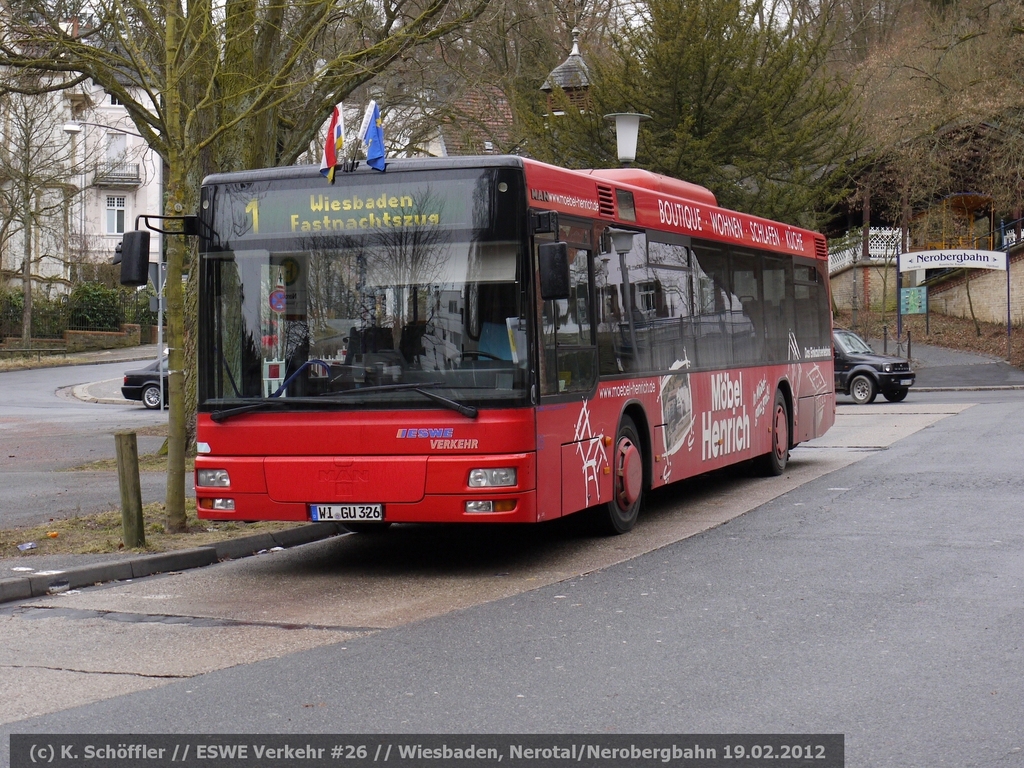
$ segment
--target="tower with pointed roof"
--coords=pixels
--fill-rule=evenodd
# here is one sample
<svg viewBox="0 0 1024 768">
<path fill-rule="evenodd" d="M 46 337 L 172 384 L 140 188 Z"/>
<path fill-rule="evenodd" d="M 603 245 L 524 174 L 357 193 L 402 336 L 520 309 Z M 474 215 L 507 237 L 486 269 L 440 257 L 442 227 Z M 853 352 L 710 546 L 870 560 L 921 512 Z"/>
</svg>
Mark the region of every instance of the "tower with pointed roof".
<svg viewBox="0 0 1024 768">
<path fill-rule="evenodd" d="M 553 95 L 556 88 L 562 90 L 573 105 L 582 111 L 586 110 L 589 105 L 589 98 L 588 94 L 590 82 L 589 69 L 579 50 L 579 38 L 580 32 L 578 28 L 572 29 L 573 43 L 569 56 L 549 74 L 540 89 L 548 94 L 548 106 L 550 114 L 558 114 L 553 103 Z"/>
</svg>

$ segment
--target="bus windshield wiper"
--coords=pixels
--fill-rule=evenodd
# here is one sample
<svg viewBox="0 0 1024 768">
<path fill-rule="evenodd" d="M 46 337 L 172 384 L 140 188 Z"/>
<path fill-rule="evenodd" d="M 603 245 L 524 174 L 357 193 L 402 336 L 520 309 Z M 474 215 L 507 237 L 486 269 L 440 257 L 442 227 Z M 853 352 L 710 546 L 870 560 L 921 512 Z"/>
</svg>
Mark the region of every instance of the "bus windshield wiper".
<svg viewBox="0 0 1024 768">
<path fill-rule="evenodd" d="M 443 406 L 471 419 L 475 419 L 478 414 L 478 409 L 472 406 L 468 406 L 428 390 L 413 386 L 412 390 L 434 401 Z"/>
<path fill-rule="evenodd" d="M 266 408 L 286 403 L 309 402 L 312 398 L 291 398 L 285 399 L 272 394 L 268 397 L 247 404 L 212 412 L 211 419 L 215 422 L 221 422 L 233 416 Z M 343 396 L 354 393 L 418 389 L 422 387 L 438 386 L 437 382 L 428 383 L 416 384 L 411 383 L 373 386 L 335 392 L 329 392 L 316 396 L 318 398 Z"/>
<path fill-rule="evenodd" d="M 440 386 L 439 382 L 432 382 L 414 383 L 404 383 L 364 387 L 330 393 L 326 393 L 321 397 L 342 397 L 354 394 L 363 394 L 375 392 L 402 391 L 414 391 L 441 405 L 474 420 L 478 415 L 478 409 L 472 406 L 468 406 L 433 392 L 428 389 Z"/>
<path fill-rule="evenodd" d="M 239 406 L 220 410 L 212 412 L 210 416 L 211 420 L 218 423 L 236 415 L 287 403 L 288 400 L 277 398 L 263 398 L 253 402 Z"/>
</svg>

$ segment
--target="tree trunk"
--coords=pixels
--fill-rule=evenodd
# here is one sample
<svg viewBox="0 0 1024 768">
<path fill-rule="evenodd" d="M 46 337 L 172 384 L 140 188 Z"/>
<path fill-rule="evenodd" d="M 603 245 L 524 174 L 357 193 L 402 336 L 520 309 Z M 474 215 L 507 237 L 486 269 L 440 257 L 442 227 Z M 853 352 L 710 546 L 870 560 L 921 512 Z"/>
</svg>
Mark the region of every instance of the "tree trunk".
<svg viewBox="0 0 1024 768">
<path fill-rule="evenodd" d="M 185 244 L 183 237 L 169 234 L 166 238 L 167 265 L 165 287 L 168 357 L 168 463 L 166 505 L 166 527 L 169 532 L 185 532 L 186 526 L 184 480 L 187 435 L 186 431 L 187 415 L 184 380 L 185 357 L 184 352 L 184 297 L 182 285 Z M 166 194 L 166 215 L 178 215 L 184 184 L 180 163 L 172 157 Z"/>
<path fill-rule="evenodd" d="M 185 505 L 186 406 L 184 382 L 184 308 L 182 282 L 185 242 L 182 236 L 168 235 L 166 239 L 167 265 L 165 283 L 165 295 L 167 319 L 168 371 L 168 460 L 165 525 L 168 532 L 185 532 L 187 528 Z M 177 53 L 179 12 L 175 0 L 166 0 L 165 59 L 167 66 L 167 81 L 174 84 L 168 91 L 165 99 L 166 125 L 173 131 L 181 131 L 177 73 L 174 64 Z M 168 136 L 166 165 L 168 174 L 165 192 L 165 215 L 173 216 L 183 214 L 187 179 L 180 148 L 183 144 Z"/>
<path fill-rule="evenodd" d="M 23 250 L 22 279 L 23 307 L 22 320 L 22 345 L 26 348 L 31 347 L 32 330 L 32 233 L 31 200 L 25 196 L 24 203 Z"/>
<path fill-rule="evenodd" d="M 973 307 L 973 303 L 970 291 L 970 270 L 966 270 L 966 292 L 968 300 L 971 317 L 975 327 L 977 338 L 982 336 L 980 325 L 976 317 L 975 312 Z"/>
</svg>

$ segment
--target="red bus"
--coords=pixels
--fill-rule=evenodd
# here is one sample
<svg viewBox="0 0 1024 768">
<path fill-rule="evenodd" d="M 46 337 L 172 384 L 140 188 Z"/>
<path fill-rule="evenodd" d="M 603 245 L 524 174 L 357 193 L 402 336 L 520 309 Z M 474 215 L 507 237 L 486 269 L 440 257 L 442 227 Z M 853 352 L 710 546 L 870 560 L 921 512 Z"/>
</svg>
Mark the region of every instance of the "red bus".
<svg viewBox="0 0 1024 768">
<path fill-rule="evenodd" d="M 825 433 L 835 418 L 826 243 L 820 234 L 719 208 L 708 189 L 636 169 L 570 171 L 515 156 L 390 160 L 384 174 L 362 166 L 327 183 L 313 166 L 213 175 L 204 180 L 200 205 L 199 400 L 195 494 L 201 519 L 339 521 L 352 530 L 376 530 L 391 523 L 542 522 L 587 509 L 609 533 L 631 530 L 647 490 L 738 462 L 757 461 L 769 475 L 783 473 L 792 446 Z"/>
</svg>

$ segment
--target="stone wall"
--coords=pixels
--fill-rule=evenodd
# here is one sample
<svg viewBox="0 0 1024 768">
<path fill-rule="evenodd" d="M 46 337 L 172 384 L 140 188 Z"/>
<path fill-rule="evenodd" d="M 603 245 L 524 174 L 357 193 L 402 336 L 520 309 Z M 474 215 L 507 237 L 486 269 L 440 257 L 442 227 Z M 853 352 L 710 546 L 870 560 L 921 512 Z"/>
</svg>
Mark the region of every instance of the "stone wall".
<svg viewBox="0 0 1024 768">
<path fill-rule="evenodd" d="M 64 335 L 66 346 L 68 352 L 81 352 L 139 346 L 140 342 L 140 326 L 136 324 L 122 324 L 119 332 L 88 331 L 65 331 Z"/>
<path fill-rule="evenodd" d="M 869 309 L 880 313 L 883 307 L 883 290 L 886 311 L 895 311 L 896 303 L 896 270 L 894 265 L 868 264 L 848 267 L 831 275 L 830 281 L 834 307 L 840 310 L 849 311 L 852 307 L 854 274 L 856 278 L 857 310 Z"/>
<path fill-rule="evenodd" d="M 969 275 L 959 276 L 940 285 L 931 286 L 928 293 L 929 311 L 965 318 L 971 318 L 970 304 L 974 305 L 974 313 L 979 321 L 1001 324 L 1007 321 L 1007 274 L 1001 271 L 974 269 Z M 1024 252 L 1010 256 L 1010 317 L 1014 325 L 1024 325 Z M 967 280 L 968 276 L 970 280 L 970 303 L 967 294 Z"/>
<path fill-rule="evenodd" d="M 32 338 L 28 347 L 35 349 L 49 349 L 64 350 L 65 341 L 62 339 L 38 339 Z M 6 337 L 0 341 L 0 348 L 7 348 L 14 349 L 24 346 L 21 337 Z"/>
</svg>

